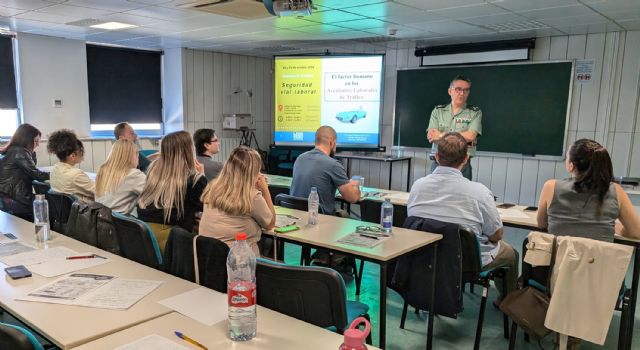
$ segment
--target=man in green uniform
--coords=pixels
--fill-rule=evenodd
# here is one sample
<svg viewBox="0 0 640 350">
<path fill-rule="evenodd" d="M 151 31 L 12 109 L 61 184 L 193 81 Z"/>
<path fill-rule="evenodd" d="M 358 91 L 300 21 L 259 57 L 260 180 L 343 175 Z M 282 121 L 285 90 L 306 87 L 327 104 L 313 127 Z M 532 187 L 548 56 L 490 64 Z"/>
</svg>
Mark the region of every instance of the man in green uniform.
<svg viewBox="0 0 640 350">
<path fill-rule="evenodd" d="M 448 92 L 451 98 L 451 103 L 447 105 L 438 105 L 432 111 L 427 131 L 427 138 L 432 145 L 432 149 L 430 157 L 433 161 L 431 171 L 433 171 L 438 165 L 433 156 L 437 149 L 437 141 L 446 133 L 451 131 L 458 132 L 467 140 L 468 148 L 468 153 L 470 157 L 475 157 L 477 137 L 482 133 L 482 113 L 478 106 L 467 106 L 467 100 L 470 93 L 471 81 L 464 76 L 458 75 L 451 81 Z M 464 177 L 470 180 L 472 179 L 472 171 L 470 162 L 468 162 L 462 170 Z"/>
</svg>

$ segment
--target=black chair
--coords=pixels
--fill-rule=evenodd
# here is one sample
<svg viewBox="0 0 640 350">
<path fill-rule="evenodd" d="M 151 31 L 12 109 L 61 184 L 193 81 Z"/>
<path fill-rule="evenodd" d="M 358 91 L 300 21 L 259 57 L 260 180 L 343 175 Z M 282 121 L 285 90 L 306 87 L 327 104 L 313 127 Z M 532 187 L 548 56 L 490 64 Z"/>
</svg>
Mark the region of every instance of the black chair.
<svg viewBox="0 0 640 350">
<path fill-rule="evenodd" d="M 274 205 L 283 207 L 291 209 L 295 209 L 307 212 L 308 210 L 308 199 L 306 198 L 298 197 L 283 193 L 277 194 L 274 199 Z M 300 265 L 308 265 L 310 261 L 311 252 L 310 248 L 306 247 L 302 247 L 301 252 Z M 278 251 L 282 253 L 282 257 L 284 254 L 284 245 L 282 242 L 278 242 Z M 280 253 L 279 256 L 280 259 Z"/>
<path fill-rule="evenodd" d="M 0 323 L 0 349 L 23 350 L 44 350 L 44 348 L 33 334 L 25 328 L 18 326 L 5 323 Z"/>
<path fill-rule="evenodd" d="M 294 266 L 287 265 L 263 259 L 258 259 L 256 273 L 258 304 L 287 315 L 323 328 L 331 328 L 341 334 L 350 324 L 354 319 L 361 316 L 369 319 L 368 311 L 369 307 L 365 304 L 355 301 L 346 301 L 346 289 L 342 278 L 339 273 L 331 269 L 322 267 Z M 371 333 L 366 341 L 371 344 Z"/>
<path fill-rule="evenodd" d="M 160 268 L 164 262 L 156 239 L 147 223 L 129 215 L 125 215 L 117 212 L 112 212 L 112 217 L 115 230 L 118 241 L 121 242 L 120 247 L 121 256 L 153 268 Z"/>
<path fill-rule="evenodd" d="M 43 182 L 36 180 L 32 180 L 32 185 L 36 194 L 47 194 L 51 188 L 49 184 L 45 182 Z"/>
<path fill-rule="evenodd" d="M 279 175 L 292 176 L 293 168 L 294 165 L 296 160 L 304 151 L 300 150 L 291 150 L 289 154 L 288 160 L 283 162 L 279 162 L 277 165 Z"/>
<path fill-rule="evenodd" d="M 380 224 L 381 220 L 381 208 L 382 202 L 373 200 L 365 199 L 360 202 L 361 220 L 373 223 Z M 394 205 L 393 226 L 398 227 L 402 227 L 407 217 L 407 209 L 406 205 Z"/>
<path fill-rule="evenodd" d="M 436 275 L 437 285 L 435 289 L 435 308 L 430 307 L 428 298 L 429 292 L 435 286 L 431 286 L 431 279 L 425 277 L 431 275 L 431 269 L 430 264 L 432 251 L 427 249 L 399 259 L 395 267 L 395 272 L 390 287 L 397 291 L 404 299 L 400 328 L 404 329 L 404 325 L 409 305 L 422 310 L 433 311 L 439 315 L 454 318 L 463 310 L 463 283 L 472 283 L 482 285 L 483 291 L 475 338 L 474 349 L 479 349 L 488 292 L 491 280 L 496 277 L 504 277 L 504 268 L 481 271 L 482 267 L 478 240 L 475 234 L 463 229 L 458 225 L 435 220 L 416 217 L 409 217 L 406 221 L 404 227 L 443 235 L 443 239 L 438 242 L 437 254 L 438 258 Z M 504 315 L 504 337 L 509 338 L 508 319 Z"/>
<path fill-rule="evenodd" d="M 74 196 L 49 190 L 45 195 L 45 197 L 48 202 L 49 207 L 50 225 L 53 230 L 66 235 L 66 227 L 73 202 L 77 199 Z"/>
<path fill-rule="evenodd" d="M 165 249 L 165 271 L 173 275 L 199 284 L 222 293 L 226 293 L 227 287 L 227 281 L 226 260 L 228 255 L 229 249 L 228 245 L 217 239 L 196 234 L 178 226 L 174 226 L 171 230 Z M 196 267 L 194 262 L 193 247 L 193 240 L 196 239 L 196 244 L 198 263 L 197 267 L 198 273 L 198 278 L 196 278 Z"/>
</svg>

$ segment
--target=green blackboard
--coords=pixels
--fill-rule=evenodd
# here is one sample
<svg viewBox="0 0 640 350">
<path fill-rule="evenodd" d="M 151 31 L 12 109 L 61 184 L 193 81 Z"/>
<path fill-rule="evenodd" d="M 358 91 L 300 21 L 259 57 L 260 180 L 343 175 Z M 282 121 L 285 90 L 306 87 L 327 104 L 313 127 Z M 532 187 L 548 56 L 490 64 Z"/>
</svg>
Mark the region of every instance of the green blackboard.
<svg viewBox="0 0 640 350">
<path fill-rule="evenodd" d="M 460 73 L 471 79 L 472 86 L 468 104 L 479 106 L 483 113 L 483 134 L 478 140 L 478 151 L 541 155 L 562 156 L 564 143 L 569 99 L 572 77 L 572 62 L 553 62 L 549 63 L 537 63 L 425 68 L 398 71 L 395 108 L 394 145 L 425 148 L 431 147 L 426 138 L 426 130 L 432 109 L 437 105 L 451 103 L 447 90 L 451 79 Z"/>
</svg>

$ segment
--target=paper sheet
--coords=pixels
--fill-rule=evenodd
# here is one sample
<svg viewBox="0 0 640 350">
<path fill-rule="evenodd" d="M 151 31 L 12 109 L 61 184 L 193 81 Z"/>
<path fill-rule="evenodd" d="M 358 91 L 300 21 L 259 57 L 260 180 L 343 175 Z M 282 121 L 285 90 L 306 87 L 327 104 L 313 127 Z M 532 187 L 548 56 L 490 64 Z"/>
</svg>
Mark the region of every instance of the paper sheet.
<svg viewBox="0 0 640 350">
<path fill-rule="evenodd" d="M 51 259 L 44 263 L 29 266 L 29 268 L 32 272 L 45 277 L 53 277 L 62 275 L 107 263 L 111 261 L 111 260 L 104 258 L 74 259 L 68 261 L 65 257 Z M 84 252 L 76 254 L 82 256 L 85 255 L 91 255 L 92 253 Z"/>
<path fill-rule="evenodd" d="M 156 334 L 152 334 L 125 345 L 119 347 L 113 350 L 191 350 L 166 338 Z"/>
<path fill-rule="evenodd" d="M 0 261 L 9 266 L 22 265 L 29 266 L 46 262 L 52 260 L 63 259 L 69 256 L 79 255 L 78 253 L 66 247 L 53 247 L 53 248 L 33 250 L 0 258 Z"/>
<path fill-rule="evenodd" d="M 111 276 L 92 274 L 71 274 L 71 275 L 60 278 L 23 296 L 16 298 L 20 300 L 90 307 L 112 309 L 127 309 L 158 287 L 163 282 L 159 281 L 124 279 Z"/>
<path fill-rule="evenodd" d="M 34 248 L 23 243 L 19 241 L 15 241 L 7 243 L 4 244 L 0 244 L 0 258 L 17 254 L 25 252 L 34 251 Z M 13 265 L 8 265 L 11 266 Z"/>
<path fill-rule="evenodd" d="M 300 220 L 300 218 L 292 215 L 286 214 L 276 214 L 276 220 L 275 227 L 279 228 L 287 226 L 294 225 Z"/>
<path fill-rule="evenodd" d="M 17 242 L 18 240 L 16 236 L 10 233 L 3 233 L 1 234 L 0 235 L 0 244 L 4 244 L 8 243 Z"/>
<path fill-rule="evenodd" d="M 381 195 L 381 197 L 386 199 L 387 198 L 393 201 L 393 200 L 402 201 L 408 201 L 409 195 L 409 193 L 399 192 L 397 193 L 389 193 Z"/>
<path fill-rule="evenodd" d="M 523 212 L 519 209 L 512 209 L 514 208 L 504 209 L 499 208 L 497 209 L 501 217 L 515 218 L 519 218 L 526 219 L 530 218 L 527 214 Z"/>
<path fill-rule="evenodd" d="M 207 326 L 211 326 L 219 322 L 227 319 L 228 310 L 227 307 L 227 295 L 215 291 L 204 287 L 201 287 L 187 292 L 159 301 L 159 303 L 168 307 Z"/>
<path fill-rule="evenodd" d="M 391 237 L 378 237 L 374 238 L 365 236 L 354 232 L 336 241 L 338 243 L 360 247 L 368 248 L 372 248 L 380 244 Z"/>
</svg>

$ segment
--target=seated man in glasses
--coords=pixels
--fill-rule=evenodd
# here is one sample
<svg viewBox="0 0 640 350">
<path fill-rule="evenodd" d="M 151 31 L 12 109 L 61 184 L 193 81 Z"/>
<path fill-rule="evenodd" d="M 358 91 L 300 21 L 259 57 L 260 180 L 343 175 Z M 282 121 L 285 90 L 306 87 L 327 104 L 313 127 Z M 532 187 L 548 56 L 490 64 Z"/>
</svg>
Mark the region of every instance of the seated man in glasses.
<svg viewBox="0 0 640 350">
<path fill-rule="evenodd" d="M 197 160 L 204 165 L 205 175 L 208 181 L 215 179 L 221 171 L 223 167 L 223 163 L 215 160 L 211 157 L 219 152 L 220 144 L 219 140 L 214 130 L 205 128 L 196 130 L 193 135 L 194 144 L 196 149 Z"/>
<path fill-rule="evenodd" d="M 458 224 L 476 234 L 479 240 L 482 264 L 485 268 L 501 266 L 509 267 L 506 278 L 507 292 L 515 289 L 518 272 L 518 259 L 517 252 L 508 244 L 502 240 L 503 232 L 503 227 L 492 192 L 482 184 L 464 178 L 461 171 L 469 160 L 467 152 L 467 142 L 464 136 L 456 132 L 450 132 L 443 135 L 438 142 L 436 159 L 440 165 L 431 174 L 417 180 L 413 185 L 411 189 L 407 207 L 407 216 L 414 216 Z M 502 288 L 498 287 L 500 294 Z M 498 303 L 503 296 L 498 298 Z"/>
<path fill-rule="evenodd" d="M 430 157 L 433 162 L 431 169 L 432 173 L 438 165 L 434 158 L 437 148 L 437 141 L 447 132 L 452 131 L 459 132 L 467 141 L 469 157 L 475 156 L 477 137 L 482 131 L 482 111 L 476 106 L 471 106 L 467 105 L 467 100 L 470 94 L 471 82 L 468 78 L 458 75 L 451 81 L 448 92 L 451 98 L 451 103 L 446 105 L 439 105 L 434 108 L 431 114 L 427 131 L 427 137 L 432 146 L 432 151 Z M 463 177 L 472 180 L 472 171 L 470 162 L 468 162 L 462 170 Z"/>
</svg>

